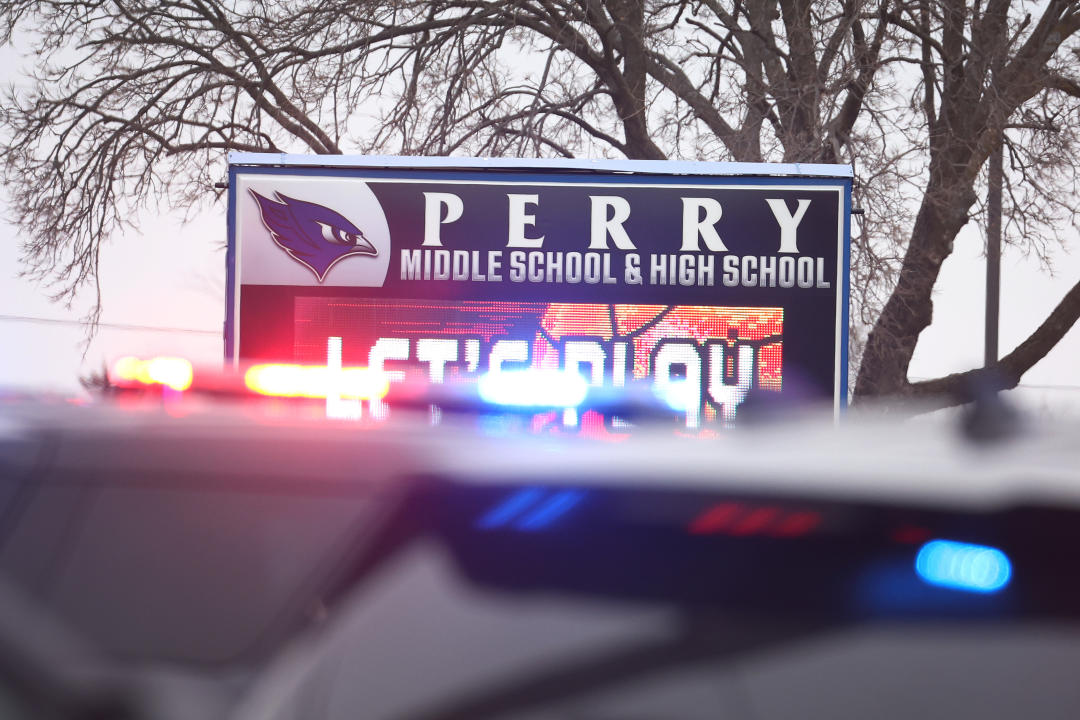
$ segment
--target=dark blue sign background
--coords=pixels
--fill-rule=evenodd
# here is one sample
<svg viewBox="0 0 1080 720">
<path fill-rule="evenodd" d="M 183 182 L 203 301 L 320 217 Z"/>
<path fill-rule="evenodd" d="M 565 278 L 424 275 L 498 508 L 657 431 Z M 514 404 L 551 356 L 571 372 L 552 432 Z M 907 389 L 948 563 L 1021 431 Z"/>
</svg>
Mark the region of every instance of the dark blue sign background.
<svg viewBox="0 0 1080 720">
<path fill-rule="evenodd" d="M 515 185 L 399 184 L 368 182 L 385 211 L 395 247 L 384 293 L 396 297 L 496 299 L 782 307 L 792 303 L 810 303 L 827 316 L 828 327 L 834 326 L 840 194 L 771 188 L 711 190 L 707 186 L 684 188 L 607 186 L 567 187 Z M 453 282 L 418 283 L 400 280 L 400 249 L 420 248 L 424 235 L 424 192 L 451 193 L 463 199 L 463 213 L 459 220 L 441 225 L 442 246 L 449 250 L 514 250 L 507 247 L 509 194 L 537 195 L 539 202 L 529 207 L 537 222 L 526 230 L 527 237 L 544 237 L 542 251 L 589 252 L 590 232 L 590 195 L 617 196 L 628 200 L 632 213 L 622 225 L 637 250 L 621 251 L 608 241 L 612 272 L 619 281 L 613 285 L 578 283 L 512 283 L 506 279 L 507 262 L 503 263 L 504 279 L 501 283 Z M 719 200 L 724 213 L 715 226 L 731 255 L 779 256 L 780 229 L 765 198 L 781 198 L 793 213 L 800 198 L 812 200 L 799 224 L 798 239 L 799 256 L 823 259 L 831 288 L 772 288 L 724 287 L 722 253 L 710 253 L 702 242 L 700 255 L 715 255 L 713 286 L 649 285 L 650 254 L 679 254 L 682 238 L 682 197 L 704 197 Z M 625 252 L 636 252 L 641 258 L 643 285 L 628 285 L 623 281 Z"/>
</svg>

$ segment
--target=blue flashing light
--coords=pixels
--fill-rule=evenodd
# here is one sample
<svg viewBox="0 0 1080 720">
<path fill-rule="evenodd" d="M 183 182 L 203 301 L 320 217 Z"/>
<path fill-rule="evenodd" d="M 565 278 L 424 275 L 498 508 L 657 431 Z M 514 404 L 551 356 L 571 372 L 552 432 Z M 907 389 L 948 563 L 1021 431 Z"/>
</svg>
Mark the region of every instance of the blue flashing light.
<svg viewBox="0 0 1080 720">
<path fill-rule="evenodd" d="M 584 493 L 576 490 L 564 490 L 556 493 L 534 510 L 519 520 L 516 524 L 517 529 L 532 531 L 544 529 L 552 524 L 568 512 L 582 500 Z"/>
<path fill-rule="evenodd" d="M 1009 583 L 1012 573 L 1011 563 L 1005 553 L 993 547 L 943 540 L 933 540 L 922 546 L 916 556 L 915 569 L 922 580 L 931 585 L 952 589 L 980 593 L 994 593 L 1001 590 Z"/>
<path fill-rule="evenodd" d="M 513 523 L 513 527 L 518 530 L 532 531 L 545 529 L 553 524 L 581 501 L 586 493 L 578 490 L 560 490 L 550 494 L 546 489 L 532 487 L 517 490 L 499 501 L 477 520 L 475 527 L 482 530 L 491 530 L 501 528 Z"/>
<path fill-rule="evenodd" d="M 544 493 L 540 488 L 524 488 L 513 493 L 493 507 L 477 521 L 476 527 L 480 529 L 492 529 L 502 527 L 543 497 Z"/>
<path fill-rule="evenodd" d="M 654 392 L 661 401 L 673 411 L 684 412 L 701 404 L 701 390 L 697 385 L 685 380 L 680 380 L 656 386 Z"/>
<path fill-rule="evenodd" d="M 579 406 L 585 401 L 588 391 L 588 381 L 579 374 L 556 370 L 536 369 L 520 370 L 502 370 L 488 373 L 480 378 L 477 385 L 480 398 L 487 404 L 522 407 L 570 408 Z"/>
</svg>

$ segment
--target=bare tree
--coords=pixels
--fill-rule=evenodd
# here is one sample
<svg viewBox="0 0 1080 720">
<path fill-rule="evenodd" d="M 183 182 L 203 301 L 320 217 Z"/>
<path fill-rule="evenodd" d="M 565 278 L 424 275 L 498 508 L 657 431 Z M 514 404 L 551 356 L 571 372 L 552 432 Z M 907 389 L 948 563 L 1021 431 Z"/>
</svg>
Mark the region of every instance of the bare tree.
<svg viewBox="0 0 1080 720">
<path fill-rule="evenodd" d="M 869 337 L 856 385 L 856 395 L 894 394 L 924 396 L 953 395 L 970 372 L 918 383 L 909 383 L 906 371 L 920 333 L 932 320 L 931 290 L 960 230 L 967 223 L 981 193 L 977 192 L 982 171 L 991 152 L 1004 140 L 1011 151 L 1010 187 L 1013 201 L 1009 209 L 1014 237 L 1037 247 L 1056 234 L 1063 221 L 1076 222 L 1077 167 L 1075 149 L 1077 135 L 1063 124 L 1077 113 L 1080 85 L 1068 73 L 1076 67 L 1076 47 L 1069 54 L 1064 44 L 1080 30 L 1080 7 L 1074 2 L 1049 2 L 1040 18 L 1010 16 L 1010 2 L 988 2 L 986 6 L 956 2 L 910 4 L 898 10 L 893 21 L 909 33 L 920 60 L 919 106 L 926 131 L 926 177 L 899 277 Z M 1025 372 L 1054 346 L 1080 315 L 1080 283 L 1071 290 L 1034 333 L 999 362 L 998 386 L 1014 387 Z"/>
<path fill-rule="evenodd" d="M 1009 0 L 535 0 L 487 1 L 264 0 L 20 0 L 0 3 L 9 41 L 19 31 L 37 55 L 31 92 L 9 94 L 4 109 L 4 169 L 16 220 L 26 233 L 24 252 L 29 274 L 54 283 L 57 298 L 66 300 L 96 276 L 100 245 L 137 207 L 163 198 L 185 208 L 201 201 L 222 170 L 224 150 L 545 156 L 621 156 L 633 158 L 852 163 L 856 171 L 859 203 L 866 207 L 853 246 L 854 355 L 860 358 L 856 395 L 917 395 L 954 390 L 962 376 L 910 384 L 906 372 L 920 332 L 931 322 L 933 284 L 957 234 L 978 210 L 984 161 L 1002 137 L 1008 147 L 1009 238 L 1040 254 L 1059 241 L 1060 228 L 1076 219 L 1078 85 L 1075 70 L 1080 11 L 1074 1 L 1049 0 L 1033 18 Z M 1038 331 L 1003 359 L 1004 385 L 1011 385 L 1059 340 L 1080 314 L 1080 288 L 1071 291 Z"/>
</svg>

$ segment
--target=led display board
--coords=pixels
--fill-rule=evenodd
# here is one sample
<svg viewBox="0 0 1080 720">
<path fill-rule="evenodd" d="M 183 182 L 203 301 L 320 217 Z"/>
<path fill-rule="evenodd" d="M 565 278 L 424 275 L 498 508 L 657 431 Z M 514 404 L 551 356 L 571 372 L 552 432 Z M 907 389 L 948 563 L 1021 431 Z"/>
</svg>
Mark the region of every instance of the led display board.
<svg viewBox="0 0 1080 720">
<path fill-rule="evenodd" d="M 847 166 L 615 161 L 539 161 L 444 158 L 317 157 L 234 153 L 230 155 L 228 285 L 225 337 L 227 359 L 325 364 L 329 337 L 340 337 L 343 364 L 379 368 L 394 377 L 410 366 L 439 383 L 524 367 L 567 369 L 585 374 L 591 384 L 617 388 L 637 382 L 678 388 L 685 402 L 688 427 L 736 423 L 740 407 L 750 395 L 830 399 L 837 413 L 846 398 L 847 289 L 851 171 Z"/>
</svg>

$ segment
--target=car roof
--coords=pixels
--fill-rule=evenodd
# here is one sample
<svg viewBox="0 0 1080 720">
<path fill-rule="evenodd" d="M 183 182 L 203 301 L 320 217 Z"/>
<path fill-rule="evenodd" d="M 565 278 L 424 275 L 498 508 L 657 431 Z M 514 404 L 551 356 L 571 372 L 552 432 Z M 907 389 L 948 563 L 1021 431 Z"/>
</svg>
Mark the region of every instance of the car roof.
<svg viewBox="0 0 1080 720">
<path fill-rule="evenodd" d="M 68 463 L 106 462 L 93 450 L 110 437 L 126 441 L 131 462 L 159 463 L 163 461 L 264 466 L 276 474 L 311 471 L 341 479 L 378 474 L 437 474 L 465 484 L 545 483 L 743 493 L 979 511 L 1023 503 L 1080 508 L 1080 427 L 1071 423 L 1030 424 L 1012 435 L 987 442 L 972 442 L 951 419 L 939 418 L 901 422 L 880 413 L 848 411 L 840 422 L 812 413 L 690 438 L 666 425 L 644 424 L 631 434 L 611 436 L 605 441 L 564 434 L 533 434 L 519 431 L 520 423 L 501 423 L 469 416 L 448 417 L 436 428 L 425 413 L 398 413 L 386 423 L 328 420 L 289 410 L 273 413 L 236 403 L 206 403 L 179 410 L 159 405 L 88 404 L 31 401 L 0 403 L 0 444 L 11 447 L 15 439 L 48 436 Z M 232 449 L 210 457 L 189 451 L 193 442 Z"/>
</svg>

